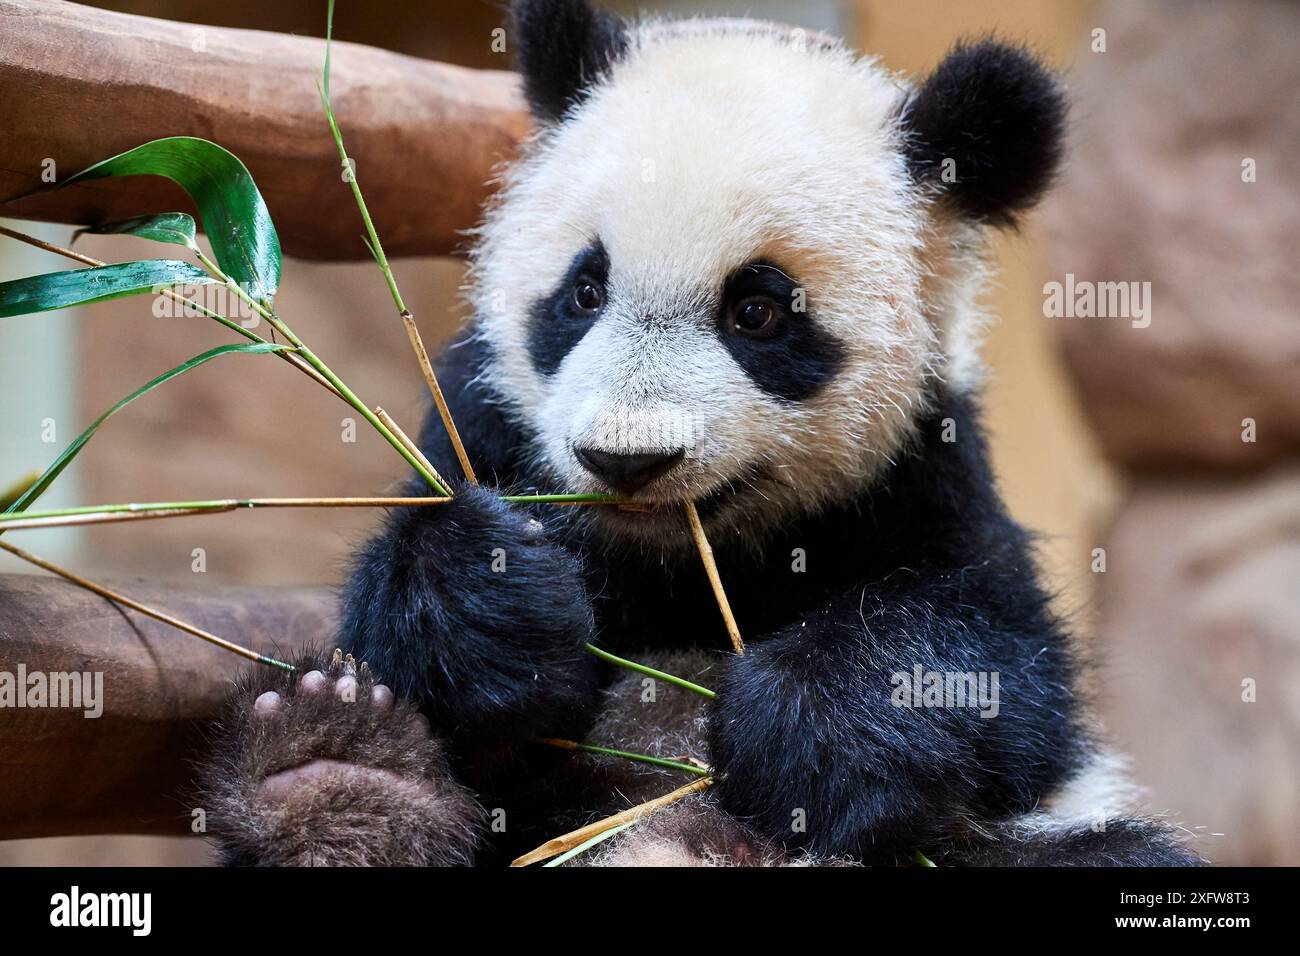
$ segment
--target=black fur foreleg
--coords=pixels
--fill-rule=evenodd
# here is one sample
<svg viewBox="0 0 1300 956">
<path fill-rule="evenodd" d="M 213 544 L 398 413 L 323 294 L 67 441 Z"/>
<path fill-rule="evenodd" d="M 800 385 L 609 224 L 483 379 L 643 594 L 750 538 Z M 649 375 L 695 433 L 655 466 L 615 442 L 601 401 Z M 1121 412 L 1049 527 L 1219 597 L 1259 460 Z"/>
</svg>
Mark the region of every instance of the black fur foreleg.
<svg viewBox="0 0 1300 956">
<path fill-rule="evenodd" d="M 438 728 L 447 732 L 470 731 L 505 737 L 563 733 L 581 722 L 596 690 L 596 665 L 583 648 L 593 632 L 593 614 L 574 558 L 547 539 L 543 526 L 526 512 L 503 501 L 491 490 L 463 487 L 450 504 L 394 509 L 382 533 L 359 552 L 344 598 L 342 644 L 359 659 L 366 659 L 402 694 L 416 699 Z"/>
<path fill-rule="evenodd" d="M 711 716 L 711 746 L 723 807 L 787 846 L 880 863 L 910 861 L 914 849 L 954 830 L 965 817 L 996 818 L 1026 812 L 1066 774 L 1078 746 L 1072 713 L 1069 666 L 1052 633 L 1018 636 L 978 618 L 939 610 L 953 605 L 943 585 L 913 595 L 852 593 L 771 638 L 753 643 L 747 655 L 731 660 Z M 916 699 L 911 685 L 919 675 L 939 681 L 939 698 Z M 959 680 L 974 699 L 945 701 L 944 683 Z M 982 702 L 974 692 L 981 677 L 998 698 Z"/>
</svg>

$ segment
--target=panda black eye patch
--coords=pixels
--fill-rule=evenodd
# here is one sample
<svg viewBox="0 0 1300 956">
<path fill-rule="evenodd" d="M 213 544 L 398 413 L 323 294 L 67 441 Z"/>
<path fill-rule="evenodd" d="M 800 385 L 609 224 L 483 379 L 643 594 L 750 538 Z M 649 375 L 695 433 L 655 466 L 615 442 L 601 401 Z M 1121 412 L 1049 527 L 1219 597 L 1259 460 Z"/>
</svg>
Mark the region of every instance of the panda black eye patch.
<svg viewBox="0 0 1300 956">
<path fill-rule="evenodd" d="M 717 319 L 718 335 L 735 360 L 758 387 L 782 401 L 796 402 L 810 399 L 839 370 L 844 354 L 841 342 L 820 327 L 808 310 L 807 295 L 794 279 L 773 264 L 753 261 L 734 271 L 725 282 Z"/>
<path fill-rule="evenodd" d="M 553 375 L 564 358 L 583 338 L 603 309 L 609 270 L 609 257 L 603 245 L 598 238 L 576 255 L 563 276 L 551 291 L 536 301 L 530 308 L 527 341 L 532 364 L 543 375 Z"/>
</svg>

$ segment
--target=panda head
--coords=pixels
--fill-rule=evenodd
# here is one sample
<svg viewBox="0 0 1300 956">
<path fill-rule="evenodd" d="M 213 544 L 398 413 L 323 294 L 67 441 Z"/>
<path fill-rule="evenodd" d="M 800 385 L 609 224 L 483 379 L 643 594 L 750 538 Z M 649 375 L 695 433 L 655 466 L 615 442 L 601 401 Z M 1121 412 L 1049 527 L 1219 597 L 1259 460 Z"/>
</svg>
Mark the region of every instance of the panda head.
<svg viewBox="0 0 1300 956">
<path fill-rule="evenodd" d="M 582 510 L 615 531 L 643 541 L 673 541 L 682 535 L 681 503 L 694 500 L 712 533 L 752 535 L 794 517 L 861 494 L 904 448 L 937 383 L 966 388 L 977 368 L 970 345 L 977 324 L 984 226 L 1011 224 L 1045 189 L 1058 159 L 1065 106 L 1056 79 L 1025 51 L 989 40 L 957 46 L 926 81 L 913 86 L 821 35 L 742 19 L 627 23 L 580 0 L 526 0 L 513 6 L 515 56 L 538 130 L 510 171 L 476 238 L 469 289 L 481 334 L 494 357 L 485 377 L 529 435 L 536 465 L 563 491 L 618 493 L 654 507 L 639 513 L 603 508 Z"/>
</svg>

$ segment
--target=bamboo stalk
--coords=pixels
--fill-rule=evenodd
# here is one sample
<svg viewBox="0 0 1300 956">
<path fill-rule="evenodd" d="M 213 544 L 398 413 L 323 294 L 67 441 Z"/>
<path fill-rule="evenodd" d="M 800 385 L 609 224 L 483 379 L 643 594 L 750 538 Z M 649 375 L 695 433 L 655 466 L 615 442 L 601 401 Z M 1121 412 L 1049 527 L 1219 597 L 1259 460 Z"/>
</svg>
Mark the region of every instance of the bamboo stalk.
<svg viewBox="0 0 1300 956">
<path fill-rule="evenodd" d="M 669 793 L 550 840 L 533 850 L 517 858 L 511 863 L 511 867 L 521 867 L 533 864 L 573 849 L 592 838 L 620 825 L 639 820 L 660 809 L 693 794 L 706 790 L 712 783 L 711 777 L 704 777 Z"/>
<path fill-rule="evenodd" d="M 450 486 L 436 469 L 418 446 L 397 424 L 390 414 L 380 406 L 376 406 L 375 411 L 377 416 L 393 433 L 403 444 L 435 477 L 439 483 L 450 492 Z"/>
<path fill-rule="evenodd" d="M 194 501 L 127 503 L 98 505 L 46 510 L 30 510 L 0 515 L 0 532 L 35 528 L 75 526 L 149 519 L 227 513 L 232 511 L 276 508 L 303 508 L 418 507 L 445 504 L 451 501 L 450 497 L 428 496 L 424 497 L 330 497 L 221 499 Z M 600 495 L 511 495 L 501 499 L 515 503 L 534 503 L 564 505 L 605 505 L 617 503 Z"/>
<path fill-rule="evenodd" d="M 266 664 L 290 671 L 294 670 L 293 666 L 241 646 L 89 580 L 0 539 L 0 548 L 11 553 L 25 561 L 59 576 L 78 586 L 125 607 L 129 608 L 257 663 Z"/>
<path fill-rule="evenodd" d="M 444 497 L 323 497 L 319 498 L 269 498 L 221 499 L 202 501 L 132 503 L 80 507 L 45 511 L 26 511 L 0 516 L 0 531 L 48 527 L 58 527 L 207 514 L 216 514 L 245 509 L 426 506 L 444 504 L 452 499 Z"/>
<path fill-rule="evenodd" d="M 617 656 L 590 643 L 586 643 L 585 648 L 588 652 L 601 659 L 627 669 L 658 679 L 700 695 L 709 699 L 717 698 L 715 692 L 689 681 L 639 663 Z"/>
<path fill-rule="evenodd" d="M 450 438 L 466 479 L 473 485 L 477 485 L 478 481 L 471 464 L 437 378 L 417 327 L 409 310 L 403 309 L 400 314 L 410 342 L 440 416 Z"/>
<path fill-rule="evenodd" d="M 623 502 L 619 499 L 608 495 L 597 493 L 562 493 L 560 494 L 511 495 L 501 496 L 504 501 L 519 503 L 542 503 L 562 505 L 608 504 L 621 506 Z"/>
<path fill-rule="evenodd" d="M 128 521 L 144 521 L 175 517 L 222 513 L 235 510 L 238 506 L 233 503 L 220 507 L 154 509 L 135 512 L 110 512 L 80 515 L 52 516 L 29 518 L 22 512 L 16 513 L 14 519 L 0 521 L 0 533 L 7 531 L 120 523 Z"/>
<path fill-rule="evenodd" d="M 351 172 L 346 178 L 364 224 L 368 238 L 366 243 L 383 275 L 414 352 L 441 418 L 454 447 L 466 479 L 474 486 L 478 483 L 412 315 L 406 306 L 374 225 L 357 178 L 355 167 L 349 160 L 341 132 L 334 113 L 330 93 L 330 75 L 334 0 L 328 0 L 327 16 L 326 54 L 322 74 L 322 84 L 319 91 L 330 129 L 341 161 Z"/>
<path fill-rule="evenodd" d="M 629 760 L 692 773 L 698 776 L 707 776 L 712 772 L 710 768 L 686 762 L 612 748 L 581 743 L 571 740 L 552 738 L 536 738 L 537 743 L 561 749 L 578 752 L 619 757 Z"/>
<path fill-rule="evenodd" d="M 48 252 L 54 253 L 79 262 L 87 266 L 98 267 L 106 265 L 104 262 L 74 251 L 56 245 L 32 236 L 16 231 L 0 225 L 0 234 L 23 242 Z"/>
<path fill-rule="evenodd" d="M 634 825 L 637 821 L 630 821 L 605 831 L 595 836 L 566 852 L 546 862 L 542 867 L 549 868 L 558 867 L 602 842 L 615 836 L 624 830 Z"/>
<path fill-rule="evenodd" d="M 686 505 L 686 512 L 696 546 L 699 552 L 734 649 L 737 655 L 744 655 L 745 649 L 738 626 L 733 614 L 718 571 L 712 548 L 707 539 L 694 502 L 688 501 Z"/>
</svg>

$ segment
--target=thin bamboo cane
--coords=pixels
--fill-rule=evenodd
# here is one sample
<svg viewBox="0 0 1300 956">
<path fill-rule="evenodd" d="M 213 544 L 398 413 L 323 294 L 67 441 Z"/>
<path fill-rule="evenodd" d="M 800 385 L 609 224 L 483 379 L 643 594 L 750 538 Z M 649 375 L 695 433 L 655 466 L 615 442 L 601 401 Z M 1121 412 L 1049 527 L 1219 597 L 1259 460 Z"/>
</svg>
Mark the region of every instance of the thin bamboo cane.
<svg viewBox="0 0 1300 956">
<path fill-rule="evenodd" d="M 590 643 L 585 643 L 585 648 L 588 652 L 601 659 L 621 667 L 655 678 L 660 679 L 709 699 L 716 699 L 716 692 L 689 681 L 639 663 L 615 655 Z"/>
<path fill-rule="evenodd" d="M 319 93 L 329 126 L 341 161 L 352 173 L 346 177 L 368 236 L 365 241 L 384 277 L 398 313 L 402 320 L 411 345 L 459 460 L 466 479 L 472 484 L 478 483 L 414 320 L 404 301 L 370 214 L 357 178 L 355 165 L 349 159 L 341 131 L 333 109 L 330 92 L 331 55 L 334 0 L 330 0 L 327 9 L 326 53 Z M 440 480 L 444 487 L 450 487 Z"/>
<path fill-rule="evenodd" d="M 564 853 L 548 861 L 542 867 L 549 868 L 561 866 L 565 863 L 602 842 L 615 836 L 624 830 L 634 825 L 637 821 L 630 821 L 605 831 L 595 836 Z"/>
<path fill-rule="evenodd" d="M 121 503 L 48 510 L 31 510 L 0 516 L 0 532 L 35 528 L 75 526 L 170 517 L 180 517 L 274 508 L 420 507 L 445 504 L 451 501 L 451 497 L 324 497 L 220 499 L 196 501 Z M 617 501 L 598 495 L 542 495 L 502 495 L 503 501 L 571 506 L 617 504 Z"/>
<path fill-rule="evenodd" d="M 134 610 L 252 661 L 292 671 L 293 666 L 234 643 L 89 580 L 0 539 L 0 548 L 13 554 L 21 559 L 61 577 L 76 585 L 123 606 Z"/>
<path fill-rule="evenodd" d="M 686 512 L 693 536 L 729 635 L 736 654 L 743 656 L 745 649 L 736 620 L 733 614 L 718 571 L 712 548 L 708 541 L 694 503 L 687 501 Z"/>
<path fill-rule="evenodd" d="M 567 739 L 553 738 L 536 738 L 537 743 L 561 749 L 592 754 L 618 757 L 632 761 L 691 773 L 700 776 L 708 776 L 712 769 L 700 763 L 660 757 L 608 747 L 587 744 Z"/>
<path fill-rule="evenodd" d="M 466 479 L 473 485 L 477 485 L 478 481 L 471 464 L 437 378 L 417 327 L 409 310 L 403 308 L 400 314 L 411 345 L 443 423 L 451 440 Z"/>
<path fill-rule="evenodd" d="M 450 490 L 450 486 L 419 448 L 382 407 L 376 406 L 375 411 L 376 415 L 417 459 L 429 470 L 443 487 Z"/>
<path fill-rule="evenodd" d="M 0 517 L 0 531 L 110 523 L 172 517 L 227 513 L 231 511 L 274 508 L 391 507 L 427 506 L 445 504 L 452 499 L 445 497 L 327 497 L 323 498 L 275 498 L 221 499 L 204 501 L 131 503 L 73 508 L 50 511 L 26 511 Z"/>
<path fill-rule="evenodd" d="M 555 838 L 516 859 L 511 863 L 511 867 L 523 867 L 565 852 L 614 827 L 638 820 L 660 809 L 695 793 L 702 792 L 712 784 L 712 778 L 704 777 L 667 794 Z"/>
</svg>

